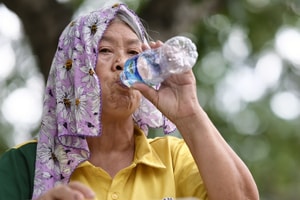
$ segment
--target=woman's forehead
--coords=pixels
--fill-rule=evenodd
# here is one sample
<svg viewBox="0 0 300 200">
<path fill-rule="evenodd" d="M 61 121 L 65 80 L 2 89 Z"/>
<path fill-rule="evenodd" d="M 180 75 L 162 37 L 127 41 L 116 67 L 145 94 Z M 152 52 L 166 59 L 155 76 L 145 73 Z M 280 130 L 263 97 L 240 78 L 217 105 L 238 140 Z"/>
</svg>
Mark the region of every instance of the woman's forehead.
<svg viewBox="0 0 300 200">
<path fill-rule="evenodd" d="M 141 42 L 137 35 L 136 34 L 128 25 L 123 22 L 119 21 L 113 21 L 108 27 L 106 31 L 104 33 L 102 37 L 100 42 L 102 41 L 113 42 L 115 39 L 120 38 L 128 40 L 129 43 L 134 44 L 140 44 Z"/>
</svg>

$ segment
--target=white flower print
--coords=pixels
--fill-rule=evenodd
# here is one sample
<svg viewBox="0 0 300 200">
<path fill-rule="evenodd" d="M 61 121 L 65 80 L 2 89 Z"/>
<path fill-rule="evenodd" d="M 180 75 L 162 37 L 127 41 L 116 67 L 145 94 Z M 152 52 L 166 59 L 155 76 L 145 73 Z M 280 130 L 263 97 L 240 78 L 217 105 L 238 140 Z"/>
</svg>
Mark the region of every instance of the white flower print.
<svg viewBox="0 0 300 200">
<path fill-rule="evenodd" d="M 57 90 L 57 112 L 62 114 L 61 118 L 62 117 L 68 121 L 69 122 L 70 122 L 72 118 L 71 117 L 71 106 L 75 106 L 73 105 L 72 104 L 74 98 L 74 94 L 73 89 L 72 87 L 65 88 L 67 87 L 63 86 Z"/>
<path fill-rule="evenodd" d="M 61 144 L 65 145 L 63 146 L 73 147 L 80 148 L 82 140 L 82 138 L 72 137 L 64 136 L 59 138 Z"/>
<path fill-rule="evenodd" d="M 77 127 L 79 128 L 77 130 L 79 134 L 84 134 L 90 136 L 97 136 L 99 132 L 98 126 L 99 126 L 98 124 L 94 124 L 88 121 L 85 121 L 85 127 Z M 86 129 L 87 128 L 89 129 Z"/>
<path fill-rule="evenodd" d="M 55 175 L 56 174 L 61 174 L 61 170 L 63 166 L 64 167 L 70 164 L 70 162 L 67 155 L 67 150 L 60 144 L 59 144 L 54 147 L 50 147 L 49 144 L 51 143 L 42 143 L 38 148 L 38 149 L 41 153 L 39 155 L 39 160 L 49 171 L 53 171 Z"/>
<path fill-rule="evenodd" d="M 97 47 L 99 41 L 101 36 L 100 34 L 102 34 L 107 25 L 107 23 L 106 25 L 107 20 L 105 17 L 101 16 L 101 17 L 96 13 L 91 13 L 84 25 L 83 30 L 83 38 L 86 44 L 86 46 L 91 47 L 89 48 Z M 88 47 L 87 50 L 89 49 Z M 91 53 L 90 51 L 89 53 Z"/>
<path fill-rule="evenodd" d="M 80 54 L 81 56 L 84 52 L 84 48 L 82 44 L 76 43 L 74 47 L 74 51 L 73 54 L 75 58 L 79 57 Z"/>
<path fill-rule="evenodd" d="M 138 123 L 141 124 L 147 124 L 152 127 L 158 127 L 163 123 L 163 119 L 162 114 L 154 107 L 155 106 L 143 97 L 141 100 L 139 108 L 137 109 L 133 115 L 134 120 Z"/>
<path fill-rule="evenodd" d="M 50 173 L 48 172 L 44 172 L 41 168 L 37 168 L 35 171 L 35 178 L 34 182 L 35 194 L 33 194 L 37 197 L 40 196 L 43 192 L 44 191 L 45 191 L 44 181 L 42 180 L 46 179 L 50 179 L 51 177 Z"/>
<path fill-rule="evenodd" d="M 93 66 L 92 68 L 90 64 L 89 66 L 82 66 L 80 69 L 81 71 L 85 73 L 85 75 L 82 79 L 81 81 L 85 84 L 87 88 L 93 87 L 94 88 L 97 83 L 97 82 L 94 76 L 95 76 L 95 72 L 93 68 Z"/>
<path fill-rule="evenodd" d="M 74 105 L 75 111 L 75 115 L 77 120 L 81 121 L 87 114 L 86 110 L 87 100 L 87 96 L 88 95 L 84 94 L 84 89 L 81 87 L 77 87 L 75 91 L 75 107 Z"/>
<path fill-rule="evenodd" d="M 69 25 L 64 31 L 61 36 L 62 39 L 63 37 L 63 45 L 66 46 L 71 44 L 75 38 L 79 38 L 80 36 L 80 34 L 77 27 L 78 27 L 79 23 L 76 21 L 72 21 Z"/>
<path fill-rule="evenodd" d="M 46 143 L 42 143 L 40 146 L 37 147 L 40 152 L 41 150 L 41 153 L 39 155 L 39 161 L 45 166 L 49 169 L 53 169 L 54 167 L 55 159 L 56 159 L 54 155 L 53 149 L 51 148 L 54 148 L 49 146 L 50 143 L 51 145 L 50 140 Z"/>
<path fill-rule="evenodd" d="M 44 110 L 44 114 L 45 113 L 42 119 L 41 124 L 41 132 L 49 134 L 52 131 L 56 129 L 56 121 L 54 117 L 55 116 L 53 112 L 52 114 L 53 111 L 49 110 Z M 47 115 L 46 113 L 47 111 Z"/>
<path fill-rule="evenodd" d="M 70 161 L 69 161 L 67 153 L 68 151 L 63 145 L 59 144 L 58 144 L 55 149 L 54 154 L 55 158 L 56 156 L 57 161 L 59 161 L 60 166 L 65 166 L 70 164 Z"/>
<path fill-rule="evenodd" d="M 99 115 L 101 102 L 100 101 L 100 89 L 97 83 L 96 87 L 91 88 L 90 92 L 87 94 L 91 99 L 92 103 L 93 102 L 91 106 L 92 107 L 92 111 L 94 115 L 97 114 Z"/>
<path fill-rule="evenodd" d="M 73 60 L 72 67 L 75 71 L 78 67 L 85 65 L 84 64 L 82 61 L 82 57 L 84 57 L 85 51 L 85 50 L 84 46 L 80 43 L 76 43 L 73 49 L 73 56 L 72 54 Z"/>
<path fill-rule="evenodd" d="M 72 53 L 73 49 L 71 48 L 69 48 L 67 52 L 63 51 L 59 51 L 57 52 L 57 56 L 55 61 L 56 65 L 58 68 L 57 70 L 59 74 L 59 78 L 62 80 L 66 79 L 68 77 L 72 82 L 72 78 L 74 74 L 74 70 L 73 63 L 74 62 L 72 58 Z"/>
<path fill-rule="evenodd" d="M 83 150 L 82 150 L 75 152 L 74 151 L 69 153 L 69 158 L 70 158 L 78 163 L 74 163 L 76 164 L 80 163 L 80 162 L 89 158 L 88 148 L 87 145 L 86 146 L 84 145 L 83 144 L 81 139 L 80 143 L 81 141 L 81 145 L 79 146 L 81 149 L 85 149 Z M 87 144 L 85 143 L 83 143 L 85 144 Z"/>
</svg>

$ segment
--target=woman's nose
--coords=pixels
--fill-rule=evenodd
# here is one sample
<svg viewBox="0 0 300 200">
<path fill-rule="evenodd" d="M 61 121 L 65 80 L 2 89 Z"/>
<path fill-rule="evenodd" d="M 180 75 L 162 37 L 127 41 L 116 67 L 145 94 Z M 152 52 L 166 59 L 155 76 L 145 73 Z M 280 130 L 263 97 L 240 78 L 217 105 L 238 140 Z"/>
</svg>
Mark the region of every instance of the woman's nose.
<svg viewBox="0 0 300 200">
<path fill-rule="evenodd" d="M 119 71 L 117 70 L 122 70 L 124 69 L 124 65 L 126 61 L 126 57 L 124 56 L 117 56 L 116 60 L 115 58 L 114 70 Z"/>
</svg>

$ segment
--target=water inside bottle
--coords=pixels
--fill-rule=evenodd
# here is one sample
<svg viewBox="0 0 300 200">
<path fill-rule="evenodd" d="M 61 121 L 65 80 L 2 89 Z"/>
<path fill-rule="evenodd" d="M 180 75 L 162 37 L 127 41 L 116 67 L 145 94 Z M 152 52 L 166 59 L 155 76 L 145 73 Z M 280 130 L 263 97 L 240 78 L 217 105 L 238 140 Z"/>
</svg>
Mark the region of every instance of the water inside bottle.
<svg viewBox="0 0 300 200">
<path fill-rule="evenodd" d="M 155 57 L 152 52 L 148 52 L 146 51 L 141 54 L 133 57 L 127 60 L 124 65 L 124 70 L 121 74 L 120 76 L 122 83 L 128 87 L 130 87 L 136 82 L 141 82 L 149 85 L 152 86 L 156 85 L 163 81 L 163 80 L 160 76 L 161 71 L 160 67 L 158 63 L 156 63 Z"/>
</svg>

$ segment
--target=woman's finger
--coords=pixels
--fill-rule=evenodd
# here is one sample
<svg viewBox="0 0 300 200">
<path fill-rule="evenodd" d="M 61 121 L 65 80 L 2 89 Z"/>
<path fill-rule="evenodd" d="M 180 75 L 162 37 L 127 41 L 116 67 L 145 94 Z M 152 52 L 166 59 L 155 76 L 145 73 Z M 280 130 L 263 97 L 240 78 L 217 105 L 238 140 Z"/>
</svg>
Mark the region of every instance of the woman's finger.
<svg viewBox="0 0 300 200">
<path fill-rule="evenodd" d="M 79 182 L 74 181 L 74 182 L 69 183 L 69 187 L 73 189 L 74 190 L 78 191 L 83 194 L 85 198 L 94 198 L 95 196 L 95 194 L 92 189 L 91 189 L 87 186 Z"/>
<path fill-rule="evenodd" d="M 163 45 L 163 42 L 159 40 L 155 41 L 157 42 L 151 41 L 150 40 L 149 44 L 142 44 L 142 50 L 144 51 L 151 48 L 153 49 L 158 48 Z"/>
<path fill-rule="evenodd" d="M 159 40 L 155 41 L 157 42 L 150 42 L 149 44 L 151 48 L 158 48 L 163 45 L 163 42 Z"/>
<path fill-rule="evenodd" d="M 63 185 L 63 184 L 57 186 L 47 192 L 39 198 L 37 199 L 40 200 L 80 200 L 91 199 L 95 198 L 95 195 L 93 191 L 89 188 L 81 183 L 77 182 L 71 182 L 71 183 L 67 185 Z"/>
</svg>

